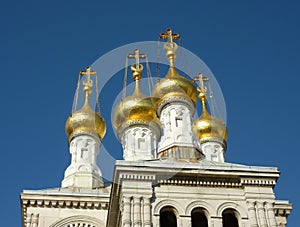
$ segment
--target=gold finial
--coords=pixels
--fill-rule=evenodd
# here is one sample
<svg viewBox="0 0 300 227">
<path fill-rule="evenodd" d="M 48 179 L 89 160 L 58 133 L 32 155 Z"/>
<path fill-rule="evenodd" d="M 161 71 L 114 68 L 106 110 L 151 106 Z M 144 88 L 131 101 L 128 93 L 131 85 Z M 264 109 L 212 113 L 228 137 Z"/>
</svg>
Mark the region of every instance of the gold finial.
<svg viewBox="0 0 300 227">
<path fill-rule="evenodd" d="M 174 67 L 175 62 L 176 58 L 176 52 L 178 48 L 178 46 L 173 40 L 181 38 L 179 34 L 172 33 L 172 29 L 166 29 L 168 30 L 164 33 L 161 33 L 159 37 L 162 39 L 167 39 L 167 41 L 164 45 L 164 49 L 166 53 L 166 56 L 169 61 L 170 66 L 173 67 Z"/>
<path fill-rule="evenodd" d="M 193 78 L 194 83 L 196 81 L 200 82 L 199 83 L 198 87 L 197 85 L 197 90 L 199 93 L 199 99 L 200 99 L 202 103 L 203 111 L 206 111 L 207 110 L 206 105 L 207 96 L 206 93 L 207 89 L 205 85 L 204 86 L 204 82 L 207 82 L 209 80 L 208 77 L 204 77 L 202 73 L 200 73 L 199 72 L 198 77 Z"/>
<path fill-rule="evenodd" d="M 84 81 L 83 82 L 84 87 L 84 91 L 89 93 L 90 95 L 92 90 L 93 85 L 93 81 L 91 79 L 91 75 L 96 75 L 96 71 L 92 71 L 89 65 L 85 70 L 80 71 L 80 75 L 84 75 L 86 76 L 86 80 Z"/>
<path fill-rule="evenodd" d="M 178 34 L 174 34 L 172 33 L 172 29 L 168 28 L 170 29 L 167 29 L 165 33 L 161 33 L 160 36 L 161 39 L 168 39 L 169 44 L 170 43 L 173 43 L 173 39 L 179 39 L 180 37 L 180 35 Z"/>
<path fill-rule="evenodd" d="M 144 54 L 140 54 L 139 49 L 135 49 L 134 52 L 135 53 L 129 53 L 127 57 L 130 58 L 135 58 L 136 62 L 135 64 L 131 66 L 131 70 L 133 74 L 133 77 L 135 81 L 140 79 L 142 75 L 143 67 L 143 65 L 139 63 L 140 61 L 140 59 L 145 59 L 146 57 L 146 55 Z"/>
<path fill-rule="evenodd" d="M 89 66 L 84 70 L 80 71 L 80 75 L 82 76 L 85 75 L 86 77 L 86 79 L 82 82 L 84 87 L 85 97 L 85 101 L 84 106 L 89 104 L 89 98 L 92 92 L 93 82 L 91 79 L 92 74 L 93 75 L 96 75 L 96 71 L 91 70 L 90 66 Z"/>
</svg>

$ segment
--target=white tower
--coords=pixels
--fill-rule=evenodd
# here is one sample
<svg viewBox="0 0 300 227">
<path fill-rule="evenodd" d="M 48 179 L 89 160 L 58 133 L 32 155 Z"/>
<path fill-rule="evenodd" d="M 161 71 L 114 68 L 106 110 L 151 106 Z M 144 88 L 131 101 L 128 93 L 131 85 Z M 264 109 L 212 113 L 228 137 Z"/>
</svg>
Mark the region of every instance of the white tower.
<svg viewBox="0 0 300 227">
<path fill-rule="evenodd" d="M 191 120 L 194 115 L 196 102 L 196 90 L 192 82 L 184 77 L 179 75 L 174 66 L 176 58 L 177 44 L 172 40 L 180 38 L 178 34 L 172 34 L 172 30 L 168 29 L 166 33 L 161 33 L 160 38 L 168 40 L 164 45 L 165 52 L 170 65 L 170 69 L 165 77 L 157 83 L 152 92 L 153 99 L 157 107 L 157 114 L 160 119 L 163 129 L 163 134 L 158 146 L 158 157 L 165 157 L 179 159 L 198 159 L 203 156 L 201 150 L 200 145 L 193 133 L 191 128 L 192 120 Z"/>
<path fill-rule="evenodd" d="M 130 161 L 143 160 L 148 160 L 156 158 L 157 141 L 160 139 L 161 130 L 159 121 L 156 116 L 156 112 L 150 97 L 146 97 L 142 92 L 140 88 L 140 80 L 142 76 L 143 66 L 139 62 L 139 58 L 145 58 L 145 54 L 140 54 L 138 49 L 136 49 L 134 54 L 129 54 L 128 57 L 136 59 L 136 64 L 131 66 L 132 75 L 135 83 L 135 89 L 132 95 L 125 98 L 118 104 L 114 110 L 113 117 L 113 124 L 118 134 L 119 140 L 121 141 L 123 148 L 123 154 L 124 160 Z"/>
<path fill-rule="evenodd" d="M 66 169 L 64 178 L 62 182 L 62 187 L 81 188 L 95 188 L 102 187 L 103 185 L 102 175 L 100 170 L 96 163 L 97 157 L 100 147 L 102 138 L 104 137 L 106 130 L 105 122 L 102 116 L 98 113 L 93 111 L 89 103 L 90 96 L 92 92 L 93 82 L 90 77 L 92 76 L 97 76 L 95 71 L 91 71 L 89 67 L 85 71 L 81 71 L 81 76 L 85 76 L 86 78 L 83 82 L 85 97 L 85 102 L 83 106 L 80 110 L 73 112 L 66 122 L 66 133 L 68 137 L 70 146 L 69 147 L 72 157 L 70 166 Z M 78 83 L 80 83 L 79 79 Z"/>
</svg>

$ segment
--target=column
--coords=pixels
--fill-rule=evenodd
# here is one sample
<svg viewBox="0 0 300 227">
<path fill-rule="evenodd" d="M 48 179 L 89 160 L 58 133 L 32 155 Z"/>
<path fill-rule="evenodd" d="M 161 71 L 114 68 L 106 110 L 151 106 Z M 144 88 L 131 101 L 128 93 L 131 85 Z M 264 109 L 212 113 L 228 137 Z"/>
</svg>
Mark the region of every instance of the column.
<svg viewBox="0 0 300 227">
<path fill-rule="evenodd" d="M 275 217 L 274 208 L 274 204 L 272 203 L 267 202 L 266 205 L 267 212 L 270 226 L 273 227 L 277 227 L 277 225 Z"/>
<path fill-rule="evenodd" d="M 133 225 L 135 227 L 141 227 L 141 197 L 134 197 L 133 200 L 133 212 L 134 216 Z"/>
<path fill-rule="evenodd" d="M 144 216 L 144 227 L 151 227 L 151 207 L 150 198 L 145 198 L 145 197 L 143 198 L 144 204 L 144 212 L 143 210 Z"/>
<path fill-rule="evenodd" d="M 259 226 L 258 223 L 256 212 L 255 206 L 255 202 L 251 202 L 249 201 L 247 202 L 248 206 L 249 218 L 250 226 L 253 227 L 257 227 Z"/>
<path fill-rule="evenodd" d="M 33 214 L 32 219 L 32 227 L 38 227 L 38 224 L 39 214 Z"/>
<path fill-rule="evenodd" d="M 27 212 L 26 222 L 25 220 L 26 227 L 30 227 L 31 225 L 32 215 L 34 214 L 28 214 Z"/>
<path fill-rule="evenodd" d="M 125 227 L 131 227 L 131 198 L 129 197 L 125 197 L 124 195 L 123 200 L 123 207 L 122 222 L 122 226 Z"/>
<path fill-rule="evenodd" d="M 268 227 L 267 222 L 265 210 L 264 205 L 262 202 L 257 202 L 257 209 L 258 213 L 259 221 L 261 227 Z"/>
</svg>

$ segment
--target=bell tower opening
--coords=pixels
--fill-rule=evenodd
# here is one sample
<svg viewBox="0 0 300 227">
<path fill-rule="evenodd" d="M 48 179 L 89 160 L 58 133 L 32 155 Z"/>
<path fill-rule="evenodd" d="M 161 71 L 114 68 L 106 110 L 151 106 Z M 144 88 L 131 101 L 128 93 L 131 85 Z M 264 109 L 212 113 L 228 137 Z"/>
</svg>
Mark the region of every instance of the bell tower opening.
<svg viewBox="0 0 300 227">
<path fill-rule="evenodd" d="M 227 209 L 222 213 L 222 217 L 223 227 L 239 227 L 238 220 L 236 213 L 236 211 L 232 209 Z"/>
<path fill-rule="evenodd" d="M 208 220 L 204 210 L 202 209 L 197 208 L 193 210 L 191 214 L 191 221 L 192 225 L 190 226 L 195 227 L 208 227 Z"/>
<path fill-rule="evenodd" d="M 177 227 L 177 218 L 174 212 L 174 208 L 170 207 L 164 207 L 160 213 L 160 227 Z"/>
</svg>

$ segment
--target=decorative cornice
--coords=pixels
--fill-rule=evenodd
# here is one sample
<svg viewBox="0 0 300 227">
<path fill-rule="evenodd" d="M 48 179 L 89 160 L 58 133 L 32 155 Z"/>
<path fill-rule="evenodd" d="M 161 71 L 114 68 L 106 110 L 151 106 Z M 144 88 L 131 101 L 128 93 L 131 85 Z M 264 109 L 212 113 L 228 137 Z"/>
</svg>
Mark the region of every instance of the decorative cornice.
<svg viewBox="0 0 300 227">
<path fill-rule="evenodd" d="M 162 179 L 158 180 L 159 185 L 160 184 L 167 185 L 172 185 L 189 186 L 193 186 L 212 187 L 242 187 L 242 184 L 239 182 L 223 182 L 216 180 L 213 179 L 209 180 L 189 180 L 171 179 Z"/>
<path fill-rule="evenodd" d="M 191 115 L 194 115 L 195 109 L 195 107 L 193 103 L 188 97 L 189 96 L 185 97 L 173 96 L 171 97 L 165 98 L 158 106 L 157 111 L 157 115 L 160 117 L 162 111 L 165 107 L 166 106 L 171 103 L 174 104 L 178 103 L 179 104 L 184 104 L 190 111 Z"/>
<path fill-rule="evenodd" d="M 265 179 L 249 178 L 242 178 L 241 181 L 242 184 L 244 185 L 248 185 L 265 186 L 270 186 L 274 187 L 276 184 L 276 179 Z"/>
<path fill-rule="evenodd" d="M 56 208 L 77 209 L 104 210 L 108 210 L 109 204 L 109 198 L 98 197 L 78 196 L 74 197 L 65 195 L 50 195 L 30 194 L 26 194 L 22 193 L 21 196 L 21 204 L 22 210 L 23 226 L 27 216 L 27 207 L 52 208 Z M 84 201 L 81 199 L 84 198 Z"/>
<path fill-rule="evenodd" d="M 155 181 L 156 177 L 154 174 L 145 174 L 129 173 L 121 173 L 119 179 L 120 180 L 131 180 L 148 181 Z"/>
<path fill-rule="evenodd" d="M 287 218 L 288 217 L 292 210 L 292 204 L 286 203 L 287 204 L 283 204 L 277 203 L 275 202 L 274 206 L 275 216 L 279 216 Z"/>
<path fill-rule="evenodd" d="M 53 198 L 52 200 L 34 199 L 22 199 L 22 205 L 26 207 L 34 207 L 61 208 L 69 208 L 86 209 L 90 209 L 107 210 L 108 206 L 108 200 L 107 202 L 101 201 L 83 201 L 77 200 L 79 201 L 73 200 L 74 201 L 68 200 L 56 200 Z"/>
</svg>

